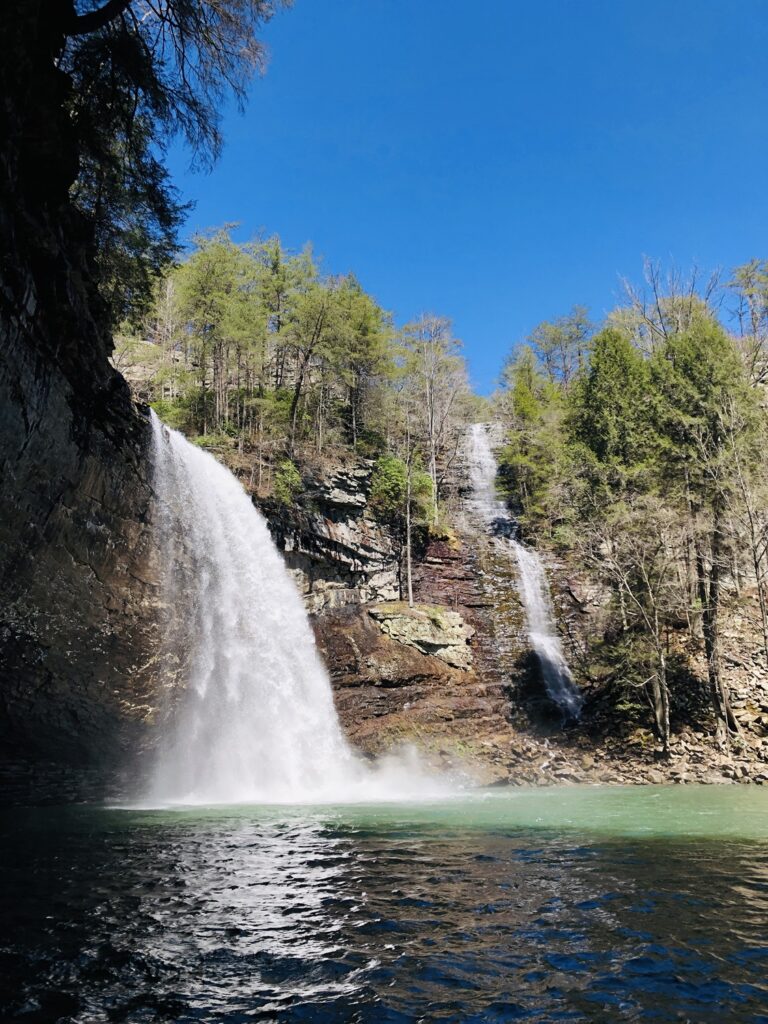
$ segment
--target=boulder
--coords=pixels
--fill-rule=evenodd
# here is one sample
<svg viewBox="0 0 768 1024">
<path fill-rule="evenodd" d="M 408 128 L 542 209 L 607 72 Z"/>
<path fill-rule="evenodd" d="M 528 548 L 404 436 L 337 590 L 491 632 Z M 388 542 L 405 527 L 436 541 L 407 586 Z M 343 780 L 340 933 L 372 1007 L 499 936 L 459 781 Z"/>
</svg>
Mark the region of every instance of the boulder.
<svg viewBox="0 0 768 1024">
<path fill-rule="evenodd" d="M 435 605 L 416 605 L 412 607 L 404 602 L 390 602 L 376 605 L 368 609 L 368 613 L 379 625 L 381 629 L 399 643 L 413 647 L 425 654 L 434 656 L 452 667 L 467 670 L 472 666 L 472 651 L 469 644 L 475 630 L 457 613 Z"/>
</svg>

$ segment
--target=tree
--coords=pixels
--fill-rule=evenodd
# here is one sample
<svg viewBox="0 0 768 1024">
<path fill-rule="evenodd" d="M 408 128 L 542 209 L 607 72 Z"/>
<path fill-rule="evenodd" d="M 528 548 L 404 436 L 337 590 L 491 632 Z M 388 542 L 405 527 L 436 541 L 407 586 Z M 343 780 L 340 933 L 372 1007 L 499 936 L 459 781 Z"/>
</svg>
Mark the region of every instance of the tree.
<svg viewBox="0 0 768 1024">
<path fill-rule="evenodd" d="M 640 667 L 642 675 L 636 684 L 649 695 L 654 727 L 666 754 L 670 749 L 670 632 L 680 617 L 686 595 L 681 591 L 677 570 L 680 554 L 680 534 L 678 518 L 666 502 L 654 495 L 642 495 L 629 502 L 617 501 L 604 510 L 604 515 L 593 517 L 580 531 L 578 545 L 582 559 L 607 585 L 614 596 L 618 623 L 619 642 L 613 646 L 631 652 L 633 663 L 628 672 Z"/>
<path fill-rule="evenodd" d="M 544 321 L 535 327 L 528 339 L 528 344 L 538 357 L 550 381 L 561 384 L 566 390 L 585 362 L 589 347 L 589 339 L 591 328 L 587 308 L 578 305 L 573 307 L 569 313 L 552 322 Z"/>
<path fill-rule="evenodd" d="M 736 299 L 734 313 L 739 326 L 739 346 L 750 381 L 754 385 L 765 384 L 768 378 L 768 261 L 753 259 L 747 263 L 735 268 L 727 287 Z"/>
<path fill-rule="evenodd" d="M 754 415 L 754 410 L 749 410 L 746 416 L 744 408 L 739 408 L 736 402 L 731 402 L 725 416 L 726 448 L 725 463 L 730 466 L 734 476 L 734 486 L 726 491 L 725 495 L 731 517 L 735 520 L 739 534 L 745 538 L 749 557 L 749 568 L 754 579 L 760 612 L 764 656 L 768 667 L 768 490 L 764 470 L 764 454 L 768 440 L 767 425 L 764 417 Z"/>
<path fill-rule="evenodd" d="M 214 160 L 222 144 L 219 129 L 224 96 L 229 93 L 242 105 L 248 81 L 264 64 L 264 50 L 256 33 L 272 15 L 281 0 L 205 0 L 199 3 L 173 0 L 106 0 L 100 5 L 90 0 L 45 0 L 38 4 L 20 3 L 13 17 L 27 24 L 28 47 L 37 44 L 37 59 L 50 62 L 50 71 L 39 68 L 38 76 L 56 74 L 56 89 L 37 93 L 51 109 L 34 111 L 26 95 L 27 117 L 47 126 L 58 149 L 55 164 L 38 153 L 39 206 L 71 186 L 71 200 L 80 215 L 80 233 L 73 232 L 71 243 L 86 241 L 90 271 L 99 289 L 101 308 L 92 310 L 109 330 L 124 318 L 136 319 L 150 301 L 153 281 L 176 251 L 176 231 L 184 210 L 163 166 L 164 150 L 172 138 L 181 134 L 191 146 L 199 163 Z M 25 143 L 40 133 L 27 128 Z M 32 163 L 32 153 L 24 154 L 23 164 Z"/>
<path fill-rule="evenodd" d="M 431 314 L 424 314 L 404 327 L 402 335 L 404 373 L 411 378 L 414 387 L 421 397 L 419 418 L 427 455 L 428 471 L 432 481 L 432 522 L 436 524 L 439 518 L 439 500 L 443 476 L 448 466 L 440 463 L 450 463 L 458 445 L 458 439 L 451 416 L 458 405 L 459 396 L 467 389 L 465 364 L 459 353 L 460 343 L 453 337 L 451 320 Z"/>
<path fill-rule="evenodd" d="M 372 475 L 369 504 L 372 513 L 379 521 L 384 522 L 395 528 L 401 544 L 400 562 L 405 558 L 407 600 L 410 606 L 414 605 L 412 578 L 412 536 L 414 523 L 424 522 L 431 503 L 432 491 L 431 477 L 420 468 L 411 444 L 407 448 L 405 460 L 390 454 L 384 455 L 377 461 Z"/>
<path fill-rule="evenodd" d="M 393 373 L 393 354 L 391 348 L 392 332 L 391 317 L 382 310 L 371 296 L 366 294 L 354 275 L 349 275 L 341 281 L 338 296 L 344 323 L 343 342 L 338 349 L 337 357 L 338 369 L 348 390 L 349 422 L 353 448 L 357 448 L 359 433 L 365 429 L 367 400 L 374 385 Z"/>
<path fill-rule="evenodd" d="M 281 462 L 277 468 L 275 475 L 274 490 L 275 498 L 279 504 L 290 506 L 302 489 L 302 481 L 297 466 L 291 461 L 287 459 Z"/>
<path fill-rule="evenodd" d="M 591 451 L 597 460 L 616 474 L 626 474 L 646 457 L 650 441 L 650 423 L 648 415 L 648 405 L 650 398 L 650 378 L 647 364 L 625 333 L 614 328 L 606 328 L 594 338 L 588 366 L 579 381 L 572 399 L 572 431 L 575 438 Z"/>
<path fill-rule="evenodd" d="M 230 348 L 236 350 L 238 370 L 243 346 L 263 338 L 266 318 L 260 304 L 251 261 L 243 250 L 232 242 L 226 229 L 195 238 L 196 248 L 176 275 L 180 309 L 195 348 L 194 361 L 197 369 L 200 392 L 200 416 L 203 435 L 207 433 L 210 425 L 216 431 L 229 422 L 230 411 L 228 369 Z"/>
<path fill-rule="evenodd" d="M 720 666 L 720 614 L 722 579 L 728 564 L 726 515 L 728 499 L 736 484 L 727 421 L 730 409 L 739 409 L 749 423 L 754 403 L 738 353 L 721 327 L 713 321 L 696 318 L 686 332 L 668 336 L 651 361 L 650 370 L 660 400 L 656 414 L 663 476 L 668 487 L 674 488 L 687 510 L 695 562 L 695 587 L 699 603 L 711 699 L 715 713 L 719 740 L 725 740 L 728 730 L 738 731 Z"/>
<path fill-rule="evenodd" d="M 522 524 L 542 526 L 549 515 L 553 492 L 560 475 L 560 464 L 563 454 L 562 421 L 563 404 L 560 385 L 545 377 L 538 359 L 531 346 L 525 345 L 517 349 L 505 367 L 502 378 L 502 391 L 497 404 L 506 426 L 506 442 L 500 453 L 499 473 L 506 490 L 519 512 Z"/>
<path fill-rule="evenodd" d="M 508 398 L 506 405 L 508 414 L 520 425 L 534 423 L 539 417 L 545 389 L 545 382 L 537 356 L 529 344 L 517 348 L 505 365 L 502 375 L 502 385 Z"/>
<path fill-rule="evenodd" d="M 288 353 L 287 330 L 296 293 L 302 282 L 312 277 L 315 272 L 311 250 L 308 246 L 299 255 L 290 255 L 284 248 L 278 235 L 265 240 L 248 244 L 245 249 L 260 267 L 260 294 L 267 317 L 268 346 L 264 349 L 264 357 L 259 376 L 259 393 L 262 398 L 267 382 L 267 365 L 270 364 L 272 385 L 276 391 L 284 386 Z"/>
<path fill-rule="evenodd" d="M 719 275 L 717 271 L 702 279 L 699 269 L 695 265 L 686 276 L 675 265 L 665 272 L 660 262 L 646 257 L 643 261 L 643 285 L 638 287 L 625 278 L 623 284 L 628 304 L 612 312 L 607 319 L 607 325 L 626 331 L 637 348 L 646 355 L 652 353 L 671 336 L 685 332 L 700 320 L 712 320 L 714 315 L 713 304 L 719 283 Z"/>
<path fill-rule="evenodd" d="M 290 412 L 290 438 L 289 451 L 293 452 L 296 442 L 299 407 L 314 359 L 321 360 L 329 357 L 334 341 L 338 340 L 342 325 L 339 305 L 333 289 L 316 280 L 314 273 L 308 279 L 296 299 L 294 313 L 288 332 L 288 346 L 295 359 L 294 381 Z"/>
</svg>

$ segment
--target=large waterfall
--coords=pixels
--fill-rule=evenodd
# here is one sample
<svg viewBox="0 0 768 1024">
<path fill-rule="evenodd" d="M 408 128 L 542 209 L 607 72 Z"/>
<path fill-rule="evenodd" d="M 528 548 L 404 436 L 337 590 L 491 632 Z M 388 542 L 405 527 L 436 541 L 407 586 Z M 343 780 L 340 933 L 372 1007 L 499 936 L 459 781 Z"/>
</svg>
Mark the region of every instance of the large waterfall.
<svg viewBox="0 0 768 1024">
<path fill-rule="evenodd" d="M 215 459 L 160 423 L 153 413 L 154 478 L 161 551 L 164 566 L 165 658 L 182 667 L 179 698 L 171 702 L 161 735 L 148 803 L 230 803 L 328 801 L 421 795 L 425 787 L 414 780 L 413 766 L 393 761 L 376 771 L 366 766 L 351 752 L 338 723 L 328 677 L 318 654 L 303 604 L 262 519 L 236 478 Z"/>
<path fill-rule="evenodd" d="M 509 546 L 517 561 L 519 593 L 525 610 L 529 641 L 540 665 L 543 681 L 548 695 L 571 719 L 579 716 L 582 700 L 569 670 L 555 627 L 549 588 L 543 564 L 535 551 L 516 540 L 516 525 L 503 502 L 496 495 L 497 464 L 493 454 L 486 425 L 481 423 L 471 425 L 468 449 L 474 509 L 478 518 L 501 542 Z"/>
</svg>

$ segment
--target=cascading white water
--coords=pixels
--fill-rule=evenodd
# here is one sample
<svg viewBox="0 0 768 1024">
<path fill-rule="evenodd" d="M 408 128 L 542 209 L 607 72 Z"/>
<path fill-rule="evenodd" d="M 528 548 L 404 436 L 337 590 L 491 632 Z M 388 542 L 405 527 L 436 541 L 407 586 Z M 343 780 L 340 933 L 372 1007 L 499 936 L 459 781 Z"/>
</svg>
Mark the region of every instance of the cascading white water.
<svg viewBox="0 0 768 1024">
<path fill-rule="evenodd" d="M 470 427 L 469 459 L 474 508 L 478 517 L 493 534 L 509 544 L 517 562 L 520 595 L 525 611 L 529 640 L 539 662 L 547 694 L 569 717 L 576 718 L 580 713 L 582 700 L 569 669 L 556 631 L 548 583 L 543 565 L 536 552 L 515 539 L 516 526 L 506 507 L 496 494 L 497 463 L 493 455 L 486 425 L 477 422 Z"/>
<path fill-rule="evenodd" d="M 356 758 L 343 736 L 334 707 L 329 679 L 317 651 L 303 604 L 264 521 L 235 477 L 211 456 L 161 424 L 153 412 L 154 481 L 161 552 L 165 568 L 166 654 L 186 667 L 183 691 L 164 725 L 147 803 L 232 803 L 346 801 L 432 795 L 445 789 L 425 779 L 412 765 L 391 760 L 375 771 Z"/>
</svg>

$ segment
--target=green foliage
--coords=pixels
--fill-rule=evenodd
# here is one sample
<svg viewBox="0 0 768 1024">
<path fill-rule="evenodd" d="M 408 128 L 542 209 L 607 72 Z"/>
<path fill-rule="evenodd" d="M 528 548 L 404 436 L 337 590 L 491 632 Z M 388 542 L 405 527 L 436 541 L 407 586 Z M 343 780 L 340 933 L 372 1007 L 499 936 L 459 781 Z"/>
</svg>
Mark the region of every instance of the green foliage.
<svg viewBox="0 0 768 1024">
<path fill-rule="evenodd" d="M 233 439 L 231 435 L 223 432 L 195 436 L 190 439 L 194 444 L 201 448 L 210 449 L 232 448 L 233 444 Z"/>
<path fill-rule="evenodd" d="M 550 533 L 562 528 L 561 514 L 553 500 L 560 477 L 566 471 L 567 455 L 564 442 L 563 427 L 564 400 L 561 385 L 553 384 L 544 373 L 533 349 L 529 346 L 521 346 L 505 368 L 503 379 L 504 391 L 499 403 L 509 425 L 507 440 L 500 453 L 500 481 L 504 492 L 517 511 L 521 521 L 525 526 L 546 527 Z"/>
<path fill-rule="evenodd" d="M 372 476 L 369 497 L 369 508 L 373 516 L 381 522 L 401 528 L 405 522 L 409 467 L 401 458 L 391 454 L 382 456 L 375 464 Z M 417 465 L 410 468 L 411 512 L 414 522 L 425 523 L 432 500 L 432 481 L 430 475 Z"/>
<path fill-rule="evenodd" d="M 152 402 L 152 407 L 160 419 L 169 427 L 176 430 L 188 431 L 190 419 L 188 402 L 184 401 L 165 399 L 157 399 Z"/>
<path fill-rule="evenodd" d="M 145 322 L 145 333 L 165 352 L 153 377 L 155 384 L 183 394 L 198 391 L 197 416 L 192 429 L 201 435 L 225 429 L 234 421 L 240 434 L 282 433 L 290 450 L 311 437 L 320 451 L 327 443 L 363 442 L 375 451 L 384 424 L 378 390 L 391 379 L 395 360 L 390 318 L 351 275 L 340 278 L 323 277 L 308 247 L 296 255 L 286 252 L 276 237 L 241 245 L 233 242 L 228 228 L 197 236 L 192 252 L 167 278 L 166 286 L 157 290 L 153 309 Z"/>
<path fill-rule="evenodd" d="M 303 487 L 301 476 L 297 467 L 291 460 L 286 459 L 281 462 L 277 468 L 274 479 L 274 497 L 280 504 L 289 505 L 293 503 L 297 495 L 302 491 Z"/>
<path fill-rule="evenodd" d="M 411 488 L 411 501 L 412 513 L 416 522 L 426 523 L 429 509 L 433 500 L 433 484 L 430 474 L 421 469 L 416 469 L 412 471 Z"/>
<path fill-rule="evenodd" d="M 407 466 L 403 460 L 393 455 L 384 455 L 375 464 L 372 476 L 369 497 L 369 510 L 379 521 L 387 523 L 399 522 L 404 513 L 407 485 Z"/>
<path fill-rule="evenodd" d="M 651 377 L 660 398 L 655 409 L 656 427 L 660 442 L 660 467 L 668 480 L 677 480 L 702 497 L 712 493 L 726 467 L 722 463 L 728 437 L 727 421 L 736 413 L 749 422 L 756 416 L 756 401 L 747 381 L 742 363 L 732 341 L 716 322 L 701 319 L 684 333 L 672 336 L 659 348 L 650 361 Z"/>
<path fill-rule="evenodd" d="M 576 388 L 571 403 L 571 431 L 573 438 L 587 447 L 599 462 L 628 469 L 640 462 L 647 456 L 651 430 L 649 419 L 650 377 L 647 364 L 624 333 L 608 327 L 593 339 L 589 363 Z"/>
<path fill-rule="evenodd" d="M 648 364 L 624 331 L 609 327 L 593 338 L 589 362 L 576 382 L 569 398 L 565 427 L 573 461 L 581 467 L 578 473 L 585 486 L 580 496 L 591 507 L 619 499 L 629 489 L 644 489 L 653 478 L 653 464 L 658 444 L 654 428 L 653 410 L 658 403 Z"/>
<path fill-rule="evenodd" d="M 512 414 L 519 424 L 534 424 L 540 418 L 544 400 L 545 384 L 536 355 L 530 346 L 526 345 L 518 349 L 513 360 L 508 363 L 504 370 L 503 381 L 509 391 L 510 407 Z"/>
<path fill-rule="evenodd" d="M 376 459 L 384 453 L 387 447 L 387 440 L 386 435 L 379 430 L 372 428 L 366 428 L 357 433 L 356 446 L 357 453 L 364 458 L 372 459 Z"/>
</svg>

